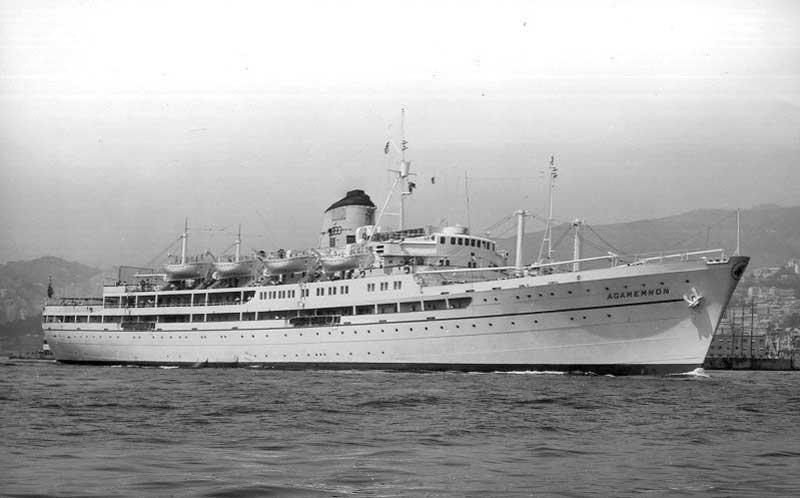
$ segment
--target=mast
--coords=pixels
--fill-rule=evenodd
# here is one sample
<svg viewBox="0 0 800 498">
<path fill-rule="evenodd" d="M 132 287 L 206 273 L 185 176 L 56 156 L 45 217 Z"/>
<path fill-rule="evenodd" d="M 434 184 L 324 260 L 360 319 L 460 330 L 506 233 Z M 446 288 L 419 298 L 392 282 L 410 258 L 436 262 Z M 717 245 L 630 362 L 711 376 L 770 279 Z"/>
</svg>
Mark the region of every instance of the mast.
<svg viewBox="0 0 800 498">
<path fill-rule="evenodd" d="M 558 174 L 558 170 L 554 163 L 554 156 L 551 156 L 549 170 L 549 206 L 547 222 L 544 237 L 539 253 L 538 259 L 541 263 L 543 259 L 543 254 L 545 246 L 547 246 L 547 251 L 546 260 L 552 260 L 552 229 L 553 201 L 555 185 L 555 180 Z"/>
<path fill-rule="evenodd" d="M 239 224 L 238 229 L 238 233 L 237 238 L 235 244 L 235 261 L 238 262 L 240 261 L 241 236 L 241 224 Z"/>
<path fill-rule="evenodd" d="M 410 169 L 410 162 L 405 161 L 405 152 L 407 148 L 407 142 L 405 138 L 405 130 L 404 126 L 405 112 L 405 108 L 401 108 L 401 157 L 400 172 L 401 194 L 400 198 L 401 202 L 400 217 L 400 231 L 404 230 L 405 216 L 405 198 L 412 193 L 408 189 L 408 183 L 407 179 Z"/>
<path fill-rule="evenodd" d="M 470 205 L 469 192 L 468 173 L 465 169 L 465 197 L 466 219 L 466 225 L 469 229 L 470 225 Z"/>
<path fill-rule="evenodd" d="M 181 237 L 182 241 L 181 248 L 181 258 L 180 263 L 185 265 L 186 261 L 187 238 L 188 236 L 188 216 L 185 219 L 185 226 L 184 231 Z"/>
<path fill-rule="evenodd" d="M 737 218 L 736 246 L 735 254 L 735 256 L 739 256 L 740 254 L 740 208 L 737 208 L 736 212 Z"/>
<path fill-rule="evenodd" d="M 572 223 L 572 226 L 574 230 L 573 257 L 573 271 L 580 271 L 580 264 L 577 260 L 581 259 L 582 247 L 582 237 L 581 230 L 585 220 L 575 218 Z"/>
<path fill-rule="evenodd" d="M 389 193 L 375 223 L 378 227 L 395 192 L 395 188 L 400 184 L 400 206 L 399 219 L 400 217 L 399 229 L 403 231 L 405 224 L 405 198 L 411 195 L 416 185 L 407 178 L 413 174 L 410 173 L 411 161 L 405 160 L 405 153 L 408 143 L 405 137 L 404 126 L 405 108 L 401 108 L 401 139 L 400 148 L 391 138 L 386 142 L 383 153 L 388 154 L 391 145 L 401 153 L 400 170 L 388 169 L 397 175 L 389 190 Z M 389 214 L 395 215 L 398 213 L 390 213 Z"/>
<path fill-rule="evenodd" d="M 522 270 L 522 252 L 524 232 L 525 217 L 528 213 L 524 210 L 519 210 L 514 213 L 517 217 L 517 232 L 516 245 L 515 264 L 515 268 L 518 272 Z"/>
</svg>

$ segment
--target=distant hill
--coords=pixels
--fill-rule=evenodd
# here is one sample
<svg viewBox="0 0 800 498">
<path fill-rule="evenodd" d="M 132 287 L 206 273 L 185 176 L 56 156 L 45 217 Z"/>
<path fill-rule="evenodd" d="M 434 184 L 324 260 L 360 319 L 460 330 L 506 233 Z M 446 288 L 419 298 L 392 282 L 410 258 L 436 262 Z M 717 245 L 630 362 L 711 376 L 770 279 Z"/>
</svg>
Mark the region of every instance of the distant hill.
<svg viewBox="0 0 800 498">
<path fill-rule="evenodd" d="M 29 261 L 17 261 L 0 265 L 0 353 L 33 350 L 39 349 L 42 339 L 40 322 L 41 310 L 46 298 L 48 282 L 51 276 L 56 297 L 64 297 L 99 296 L 104 276 L 100 270 L 75 262 L 71 262 L 55 257 L 44 257 Z"/>
<path fill-rule="evenodd" d="M 725 248 L 730 255 L 736 247 L 736 211 L 703 209 L 664 218 L 594 226 L 587 220 L 592 229 L 585 229 L 584 257 L 599 256 L 609 251 L 627 254 L 639 254 L 673 250 L 680 251 L 710 248 Z M 741 253 L 752 257 L 750 268 L 781 265 L 791 258 L 800 258 L 800 207 L 762 206 L 741 211 Z M 559 242 L 556 254 L 557 259 L 571 259 L 573 239 L 568 226 L 563 224 L 553 229 L 553 243 Z M 524 241 L 525 262 L 536 258 L 543 235 L 541 231 L 526 234 Z M 497 240 L 500 247 L 510 251 L 513 257 L 515 238 Z"/>
</svg>

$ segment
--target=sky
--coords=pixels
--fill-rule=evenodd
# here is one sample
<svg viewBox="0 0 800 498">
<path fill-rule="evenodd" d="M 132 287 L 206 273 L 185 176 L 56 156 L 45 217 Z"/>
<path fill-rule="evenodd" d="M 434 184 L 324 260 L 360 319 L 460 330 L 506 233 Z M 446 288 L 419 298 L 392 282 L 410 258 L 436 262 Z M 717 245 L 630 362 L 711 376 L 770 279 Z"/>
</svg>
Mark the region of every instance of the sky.
<svg viewBox="0 0 800 498">
<path fill-rule="evenodd" d="M 317 246 L 323 210 L 352 188 L 363 188 L 382 206 L 399 156 L 382 151 L 386 140 L 401 141 L 401 107 L 406 109 L 404 127 L 417 188 L 407 204 L 407 225 L 469 224 L 476 234 L 520 208 L 535 213 L 528 229 L 539 230 L 546 211 L 546 168 L 552 154 L 559 169 L 554 206 L 556 219 L 584 218 L 591 225 L 673 215 L 698 208 L 746 208 L 761 204 L 799 205 L 800 179 L 800 3 L 793 1 L 418 1 L 268 1 L 0 1 L 0 262 L 53 255 L 99 267 L 151 264 L 176 241 L 189 217 L 191 251 L 222 253 L 230 248 L 240 223 L 247 250 Z M 391 213 L 380 224 L 390 227 L 399 221 Z"/>
</svg>

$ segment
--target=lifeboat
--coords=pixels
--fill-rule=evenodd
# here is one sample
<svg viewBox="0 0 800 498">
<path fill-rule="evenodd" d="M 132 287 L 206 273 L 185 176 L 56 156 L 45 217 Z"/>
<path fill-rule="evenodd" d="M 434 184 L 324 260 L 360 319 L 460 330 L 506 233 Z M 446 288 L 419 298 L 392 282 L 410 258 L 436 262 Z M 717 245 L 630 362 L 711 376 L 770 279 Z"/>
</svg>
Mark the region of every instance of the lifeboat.
<svg viewBox="0 0 800 498">
<path fill-rule="evenodd" d="M 317 255 L 306 252 L 302 252 L 296 253 L 292 251 L 287 251 L 279 250 L 270 254 L 267 258 L 263 259 L 265 266 L 269 273 L 274 275 L 294 273 L 306 271 L 317 262 Z"/>
<path fill-rule="evenodd" d="M 210 268 L 209 263 L 199 262 L 188 262 L 184 263 L 175 263 L 163 265 L 162 269 L 165 274 L 165 280 L 170 281 L 187 280 L 191 279 L 204 278 L 207 274 Z"/>
<path fill-rule="evenodd" d="M 231 261 L 218 261 L 213 264 L 213 271 L 212 278 L 218 280 L 228 278 L 246 277 L 252 275 L 256 265 L 258 262 L 257 260 L 247 259 L 249 260 Z"/>
<path fill-rule="evenodd" d="M 323 268 L 326 273 L 336 272 L 368 267 L 374 262 L 374 256 L 372 252 L 364 246 L 347 245 L 344 252 L 338 253 L 330 253 L 320 257 L 320 262 Z"/>
</svg>

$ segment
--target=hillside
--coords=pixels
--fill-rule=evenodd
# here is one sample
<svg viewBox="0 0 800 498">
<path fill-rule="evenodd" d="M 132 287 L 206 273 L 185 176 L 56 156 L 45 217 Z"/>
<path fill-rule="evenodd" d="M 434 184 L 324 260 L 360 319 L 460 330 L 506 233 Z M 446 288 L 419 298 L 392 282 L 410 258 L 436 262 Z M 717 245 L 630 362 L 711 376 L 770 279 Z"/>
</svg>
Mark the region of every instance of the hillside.
<svg viewBox="0 0 800 498">
<path fill-rule="evenodd" d="M 710 248 L 725 248 L 729 255 L 736 248 L 736 220 L 735 211 L 717 210 L 697 210 L 664 218 L 595 226 L 591 226 L 591 219 L 586 219 L 592 230 L 585 229 L 584 257 L 603 255 L 608 251 L 614 251 L 620 254 L 639 254 L 673 250 L 680 251 Z M 750 268 L 781 265 L 791 258 L 800 258 L 800 207 L 765 206 L 741 211 L 741 253 L 752 257 Z M 560 241 L 556 250 L 556 259 L 572 259 L 572 236 L 567 225 L 560 225 L 553 228 L 553 243 Z M 535 260 L 544 232 L 526 233 L 524 244 L 525 261 Z M 510 251 L 513 259 L 515 238 L 498 239 L 499 246 Z M 604 241 L 613 246 L 612 250 Z"/>
<path fill-rule="evenodd" d="M 76 297 L 93 295 L 100 296 L 103 275 L 101 271 L 76 262 L 69 262 L 56 257 L 43 257 L 35 260 L 10 262 L 0 266 L 0 353 L 38 349 L 42 341 L 40 324 L 41 310 L 46 298 L 48 281 L 51 276 L 56 297 Z"/>
</svg>

